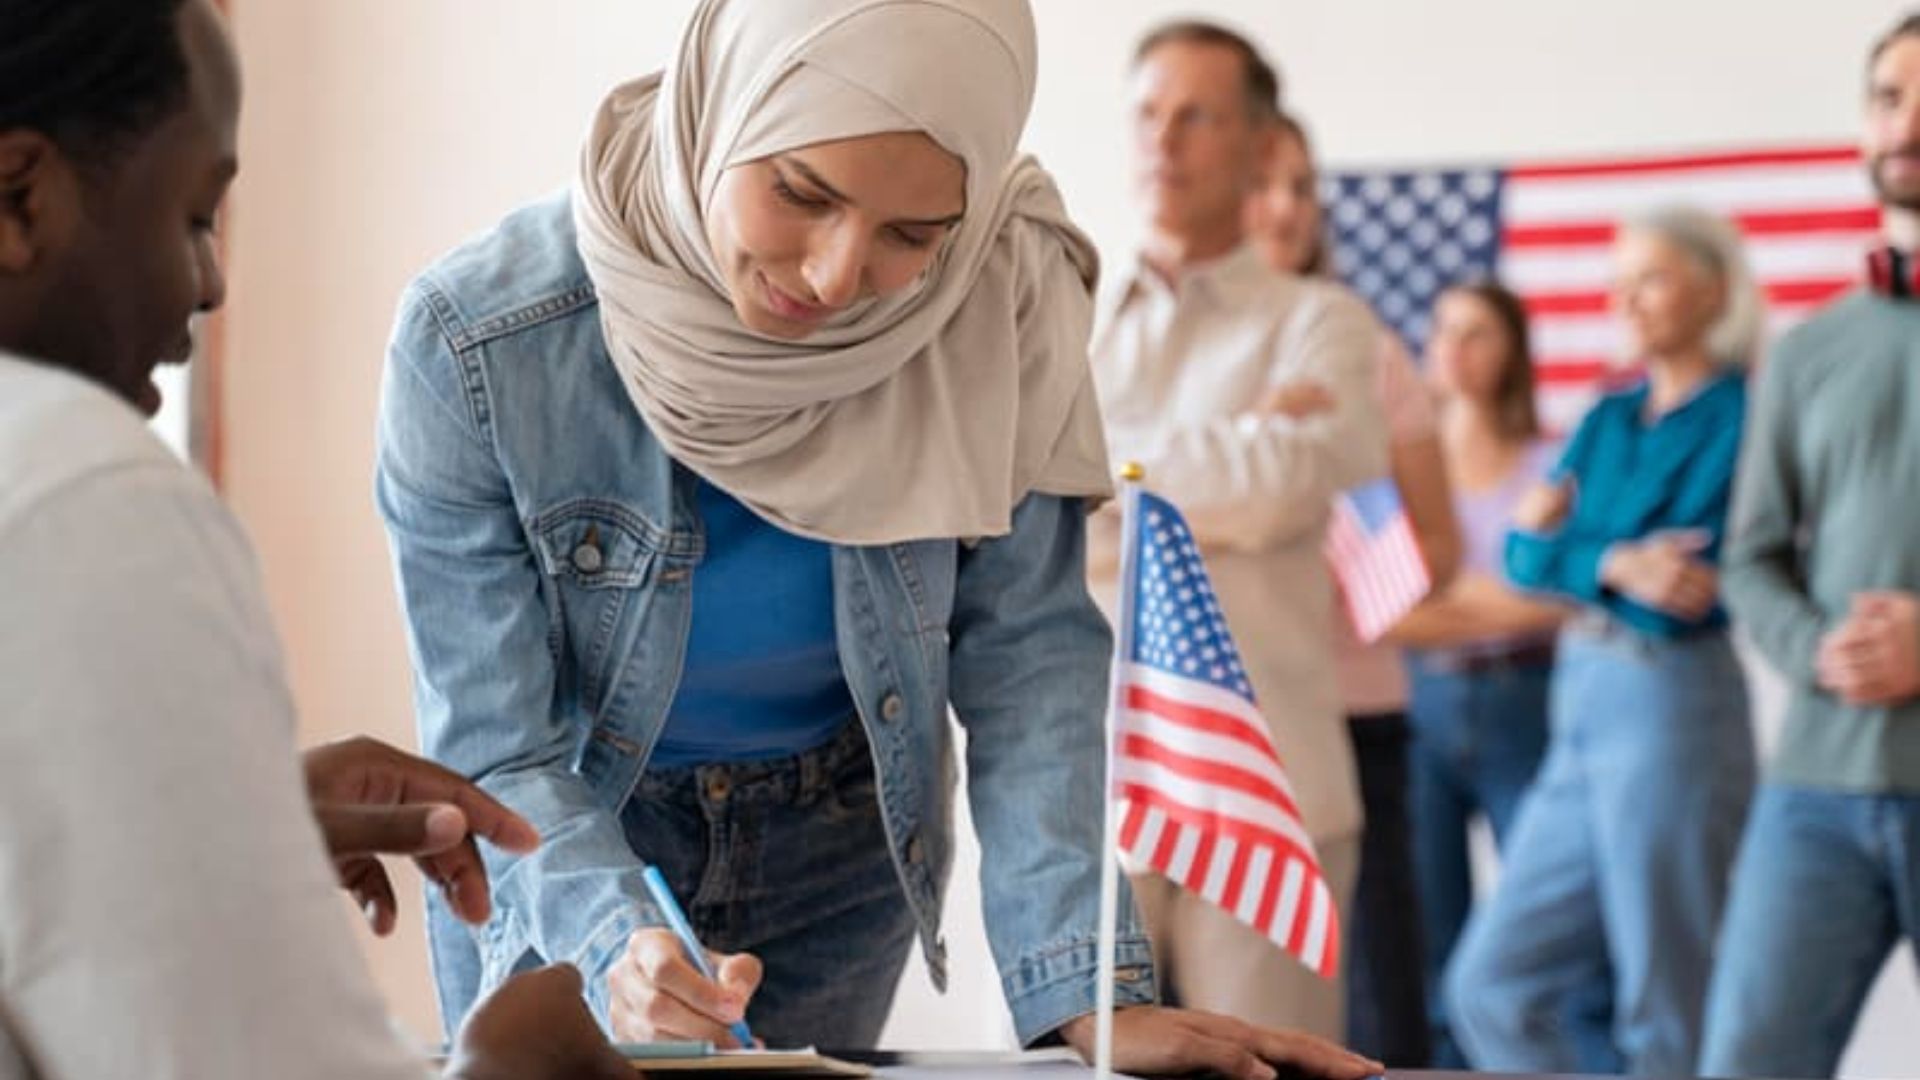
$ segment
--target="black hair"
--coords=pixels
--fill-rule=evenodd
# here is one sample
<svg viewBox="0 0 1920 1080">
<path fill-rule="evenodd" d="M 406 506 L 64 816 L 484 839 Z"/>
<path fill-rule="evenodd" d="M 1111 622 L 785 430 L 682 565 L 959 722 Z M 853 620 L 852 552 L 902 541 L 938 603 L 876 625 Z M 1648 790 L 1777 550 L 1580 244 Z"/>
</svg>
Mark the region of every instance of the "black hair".
<svg viewBox="0 0 1920 1080">
<path fill-rule="evenodd" d="M 0 132 L 25 129 L 40 132 L 74 156 L 95 159 L 107 156 L 130 139 L 146 133 L 186 101 L 189 68 L 178 30 L 178 13 L 185 0 L 0 0 Z"/>
<path fill-rule="evenodd" d="M 1203 20 L 1189 19 L 1162 24 L 1148 33 L 1135 50 L 1133 66 L 1137 67 L 1162 45 L 1177 43 L 1218 46 L 1234 51 L 1242 59 L 1244 86 L 1249 116 L 1257 123 L 1265 123 L 1273 119 L 1281 110 L 1281 84 L 1275 68 L 1248 38 L 1224 26 Z"/>
</svg>

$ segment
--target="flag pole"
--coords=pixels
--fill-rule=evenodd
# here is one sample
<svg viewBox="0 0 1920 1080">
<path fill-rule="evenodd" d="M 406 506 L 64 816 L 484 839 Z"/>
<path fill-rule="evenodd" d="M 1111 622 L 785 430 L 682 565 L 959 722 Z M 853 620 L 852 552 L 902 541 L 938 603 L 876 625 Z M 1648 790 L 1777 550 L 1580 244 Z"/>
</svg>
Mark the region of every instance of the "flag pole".
<svg viewBox="0 0 1920 1080">
<path fill-rule="evenodd" d="M 1122 667 L 1132 657 L 1138 529 L 1139 487 L 1146 473 L 1141 464 L 1129 462 L 1121 469 L 1119 494 L 1122 511 L 1121 551 L 1114 656 L 1110 671 L 1109 698 L 1104 728 L 1104 778 L 1096 1001 L 1095 1080 L 1111 1080 L 1115 969 L 1117 941 L 1118 831 L 1115 734 L 1118 710 L 1121 706 Z"/>
</svg>

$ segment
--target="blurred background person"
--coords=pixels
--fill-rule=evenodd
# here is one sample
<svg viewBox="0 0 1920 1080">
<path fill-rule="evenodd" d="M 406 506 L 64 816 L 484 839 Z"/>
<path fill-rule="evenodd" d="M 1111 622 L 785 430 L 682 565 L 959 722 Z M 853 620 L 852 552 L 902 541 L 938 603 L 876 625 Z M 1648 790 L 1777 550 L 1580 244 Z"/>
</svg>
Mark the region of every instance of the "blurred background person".
<svg viewBox="0 0 1920 1080">
<path fill-rule="evenodd" d="M 1484 814 L 1497 846 L 1503 848 L 1520 801 L 1545 753 L 1554 634 L 1568 611 L 1564 605 L 1521 594 L 1507 584 L 1502 564 L 1506 530 L 1521 497 L 1546 476 L 1560 447 L 1544 436 L 1536 409 L 1533 361 L 1525 308 L 1517 296 L 1493 281 L 1452 286 L 1437 298 L 1425 358 L 1426 375 L 1440 398 L 1440 442 L 1465 552 L 1458 577 L 1403 619 L 1394 636 L 1408 647 L 1412 720 L 1411 787 L 1413 854 L 1425 950 L 1421 974 L 1431 1019 L 1434 1066 L 1458 1069 L 1466 1064 L 1448 1031 L 1439 980 L 1474 904 L 1468 826 Z"/>
<path fill-rule="evenodd" d="M 1914 343 L 1920 342 L 1920 62 L 1920 12 L 1913 12 L 1874 42 L 1865 84 L 1862 149 L 1881 208 L 1882 234 L 1869 264 L 1871 288 L 1845 297 L 1783 339 L 1757 382 L 1754 425 L 1743 460 L 1727 559 L 1727 597 L 1741 628 L 1790 683 L 1785 729 L 1755 803 L 1737 865 L 1710 997 L 1700 1076 L 1834 1076 L 1877 975 L 1900 940 L 1920 940 L 1920 506 L 1912 496 L 1919 448 L 1912 404 L 1920 390 Z"/>
<path fill-rule="evenodd" d="M 1670 209 L 1627 222 L 1616 240 L 1615 307 L 1646 371 L 1645 381 L 1601 399 L 1587 414 L 1549 480 L 1521 498 L 1507 543 L 1506 568 L 1516 585 L 1583 605 L 1560 637 L 1552 689 L 1550 750 L 1512 828 L 1501 883 L 1462 938 L 1445 980 L 1454 1033 L 1475 1067 L 1503 1071 L 1572 1072 L 1583 1067 L 1579 1051 L 1606 1033 L 1580 1030 L 1568 1007 L 1594 979 L 1610 972 L 1614 1003 L 1611 1034 L 1619 1068 L 1638 1075 L 1691 1075 L 1698 1049 L 1703 1001 L 1730 868 L 1755 778 L 1746 681 L 1727 634 L 1717 569 L 1746 406 L 1746 372 L 1761 329 L 1761 306 L 1738 235 L 1726 221 L 1692 209 Z"/>
<path fill-rule="evenodd" d="M 1385 473 L 1386 439 L 1376 393 L 1379 327 L 1360 300 L 1338 285 L 1274 272 L 1247 238 L 1243 210 L 1261 175 L 1279 96 L 1277 75 L 1246 38 L 1213 23 L 1178 22 L 1151 31 L 1136 50 L 1133 72 L 1134 150 L 1139 202 L 1150 236 L 1138 259 L 1118 269 L 1120 291 L 1092 352 L 1112 459 L 1144 464 L 1148 486 L 1176 500 L 1201 546 L 1248 675 L 1295 790 L 1301 818 L 1346 927 L 1358 868 L 1362 811 L 1332 656 L 1333 590 L 1323 548 L 1334 495 Z M 1133 879 L 1163 981 L 1176 1001 L 1261 1024 L 1283 1023 L 1334 1039 L 1344 1034 L 1342 986 L 1318 976 L 1233 915 L 1155 872 Z M 1111 505 L 1089 520 L 1090 570 L 1096 596 L 1112 613 L 1119 515 Z M 1301 420 L 1274 411 L 1273 392 L 1312 383 L 1329 406 Z"/>
<path fill-rule="evenodd" d="M 1332 622 L 1338 671 L 1365 814 L 1358 882 L 1346 938 L 1347 1034 L 1352 1045 L 1396 1068 L 1422 1068 L 1430 1062 L 1426 991 L 1419 963 L 1425 951 L 1408 822 L 1408 684 L 1393 634 L 1373 644 L 1363 644 L 1341 606 Z M 1390 474 L 1404 504 L 1435 591 L 1444 587 L 1459 565 L 1461 548 L 1430 396 L 1397 334 L 1382 325 L 1377 393 L 1386 419 Z M 1284 275 L 1331 276 L 1312 144 L 1301 120 L 1283 111 L 1272 119 L 1274 133 L 1261 182 L 1245 203 L 1246 231 L 1271 267 Z M 1331 406 L 1323 388 L 1302 381 L 1279 389 L 1270 402 L 1276 412 L 1302 419 Z"/>
</svg>

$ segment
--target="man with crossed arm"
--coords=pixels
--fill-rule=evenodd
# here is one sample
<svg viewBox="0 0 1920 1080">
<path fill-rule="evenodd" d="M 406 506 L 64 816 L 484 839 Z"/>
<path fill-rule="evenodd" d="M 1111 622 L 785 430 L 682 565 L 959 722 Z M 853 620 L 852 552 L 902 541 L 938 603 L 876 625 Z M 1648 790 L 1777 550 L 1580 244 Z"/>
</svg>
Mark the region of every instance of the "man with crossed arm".
<svg viewBox="0 0 1920 1080">
<path fill-rule="evenodd" d="M 1332 588 L 1322 549 L 1332 499 L 1337 492 L 1385 474 L 1389 447 L 1376 391 L 1381 328 L 1359 300 L 1335 284 L 1275 273 L 1244 235 L 1241 208 L 1261 176 L 1278 106 L 1277 76 L 1247 40 L 1211 23 L 1175 23 L 1150 34 L 1135 53 L 1135 156 L 1151 236 L 1137 264 L 1122 271 L 1118 301 L 1094 347 L 1095 372 L 1114 460 L 1142 462 L 1148 486 L 1178 504 L 1202 546 L 1228 622 L 1299 799 L 1300 811 L 1345 924 L 1357 878 L 1362 812 L 1332 648 Z M 1320 978 L 1235 917 L 1155 873 L 1133 878 L 1166 990 L 1182 1005 L 1231 1015 L 1251 1023 L 1297 1027 L 1336 1040 L 1344 1035 L 1342 987 Z M 1109 506 L 1089 526 L 1094 595 L 1112 615 L 1119 515 Z M 1318 386 L 1328 407 L 1303 418 L 1274 411 L 1276 393 L 1300 382 Z"/>
</svg>

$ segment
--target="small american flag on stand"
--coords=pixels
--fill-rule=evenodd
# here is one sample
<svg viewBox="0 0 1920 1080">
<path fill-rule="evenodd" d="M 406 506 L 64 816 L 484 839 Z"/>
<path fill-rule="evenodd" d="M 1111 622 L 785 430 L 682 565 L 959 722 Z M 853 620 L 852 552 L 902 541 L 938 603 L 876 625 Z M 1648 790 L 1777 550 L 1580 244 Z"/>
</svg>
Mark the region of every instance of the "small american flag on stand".
<svg viewBox="0 0 1920 1080">
<path fill-rule="evenodd" d="M 1383 478 L 1342 493 L 1336 498 L 1325 547 L 1351 623 L 1362 643 L 1376 641 L 1427 595 L 1433 583 L 1406 509 L 1392 478 Z"/>
<path fill-rule="evenodd" d="M 1120 653 L 1115 673 L 1112 755 L 1120 850 L 1134 866 L 1149 867 L 1234 915 L 1324 977 L 1334 977 L 1341 957 L 1338 914 L 1282 764 L 1188 527 L 1170 502 L 1130 486 L 1120 613 Z"/>
</svg>

